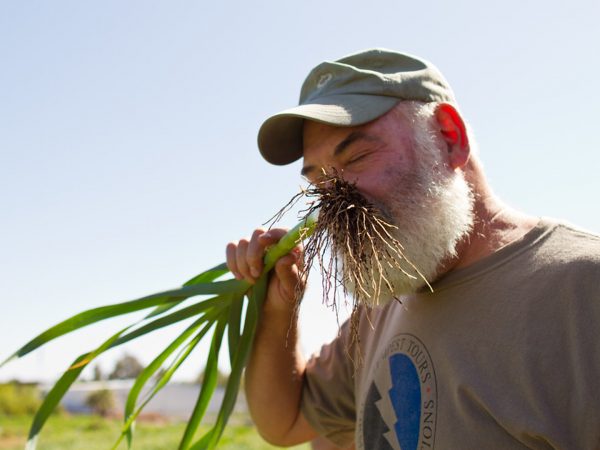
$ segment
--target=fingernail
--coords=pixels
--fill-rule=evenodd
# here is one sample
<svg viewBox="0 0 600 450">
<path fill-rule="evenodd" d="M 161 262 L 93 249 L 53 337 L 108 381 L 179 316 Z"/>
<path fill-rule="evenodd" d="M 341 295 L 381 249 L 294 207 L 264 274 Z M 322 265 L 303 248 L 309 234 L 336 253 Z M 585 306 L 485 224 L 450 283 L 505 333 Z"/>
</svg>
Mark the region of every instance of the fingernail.
<svg viewBox="0 0 600 450">
<path fill-rule="evenodd" d="M 252 266 L 251 271 L 252 276 L 256 278 L 260 276 L 260 272 L 257 268 L 253 267 Z"/>
</svg>

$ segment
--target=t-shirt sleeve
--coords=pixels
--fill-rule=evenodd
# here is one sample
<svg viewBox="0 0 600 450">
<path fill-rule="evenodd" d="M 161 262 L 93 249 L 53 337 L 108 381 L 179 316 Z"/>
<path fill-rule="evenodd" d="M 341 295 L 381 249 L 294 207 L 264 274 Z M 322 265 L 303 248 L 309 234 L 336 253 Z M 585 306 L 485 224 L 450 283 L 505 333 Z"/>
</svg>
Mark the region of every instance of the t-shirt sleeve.
<svg viewBox="0 0 600 450">
<path fill-rule="evenodd" d="M 355 422 L 356 417 L 355 404 L 353 364 L 351 356 L 352 352 L 352 347 L 347 346 L 348 338 L 349 324 L 345 323 L 342 327 L 340 334 L 334 341 L 322 347 L 319 353 L 310 358 L 306 369 L 301 407 L 302 412 L 306 419 L 317 432 L 338 446 L 346 446 L 354 442 Z"/>
</svg>

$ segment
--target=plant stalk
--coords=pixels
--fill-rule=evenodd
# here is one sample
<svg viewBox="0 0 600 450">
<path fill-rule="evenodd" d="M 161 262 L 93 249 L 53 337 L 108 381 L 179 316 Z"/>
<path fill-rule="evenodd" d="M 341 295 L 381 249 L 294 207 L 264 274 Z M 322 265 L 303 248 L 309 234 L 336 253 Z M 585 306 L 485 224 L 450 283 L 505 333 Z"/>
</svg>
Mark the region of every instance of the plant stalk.
<svg viewBox="0 0 600 450">
<path fill-rule="evenodd" d="M 281 238 L 279 242 L 268 249 L 264 258 L 264 266 L 262 274 L 268 273 L 279 259 L 287 254 L 304 239 L 311 235 L 314 231 L 317 221 L 318 213 L 313 213 L 301 220 L 295 227 L 290 230 Z"/>
</svg>

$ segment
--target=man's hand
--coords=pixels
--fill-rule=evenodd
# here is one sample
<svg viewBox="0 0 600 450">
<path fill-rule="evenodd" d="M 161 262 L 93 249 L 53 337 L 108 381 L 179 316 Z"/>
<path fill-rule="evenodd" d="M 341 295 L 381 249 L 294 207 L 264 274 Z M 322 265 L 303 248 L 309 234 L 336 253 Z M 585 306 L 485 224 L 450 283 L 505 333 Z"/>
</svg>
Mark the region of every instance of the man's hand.
<svg viewBox="0 0 600 450">
<path fill-rule="evenodd" d="M 302 247 L 297 245 L 290 253 L 278 260 L 270 276 L 267 293 L 245 374 L 246 397 L 251 415 L 261 435 L 268 441 L 275 445 L 288 446 L 308 441 L 316 435 L 300 411 L 300 403 L 305 363 L 298 343 L 296 306 L 297 294 L 305 287 L 305 282 L 300 275 L 300 266 L 302 259 Z M 283 229 L 272 229 L 268 231 L 256 229 L 249 240 L 243 239 L 228 244 L 226 249 L 227 265 L 237 279 L 245 279 L 252 284 L 260 277 L 264 266 L 263 261 L 266 248 L 278 242 L 287 231 Z"/>
<path fill-rule="evenodd" d="M 249 240 L 245 239 L 229 243 L 226 248 L 227 264 L 234 276 L 238 279 L 244 279 L 253 284 L 260 276 L 264 267 L 263 260 L 266 248 L 278 242 L 288 230 L 277 228 L 266 231 L 262 229 L 256 229 Z M 288 312 L 295 307 L 296 297 L 296 292 L 302 292 L 306 282 L 301 278 L 299 268 L 302 261 L 302 249 L 300 245 L 276 262 L 269 284 L 265 308 L 273 311 Z"/>
</svg>

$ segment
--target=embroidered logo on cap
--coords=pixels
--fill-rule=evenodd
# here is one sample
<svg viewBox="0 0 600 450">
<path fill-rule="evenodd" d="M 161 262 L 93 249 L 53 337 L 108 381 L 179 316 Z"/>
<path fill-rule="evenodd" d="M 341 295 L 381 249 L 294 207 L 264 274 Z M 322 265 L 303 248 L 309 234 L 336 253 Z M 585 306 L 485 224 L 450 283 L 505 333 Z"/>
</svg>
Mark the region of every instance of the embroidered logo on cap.
<svg viewBox="0 0 600 450">
<path fill-rule="evenodd" d="M 317 83 L 317 88 L 320 89 L 324 87 L 333 77 L 334 76 L 330 73 L 325 73 L 321 75 Z"/>
</svg>

